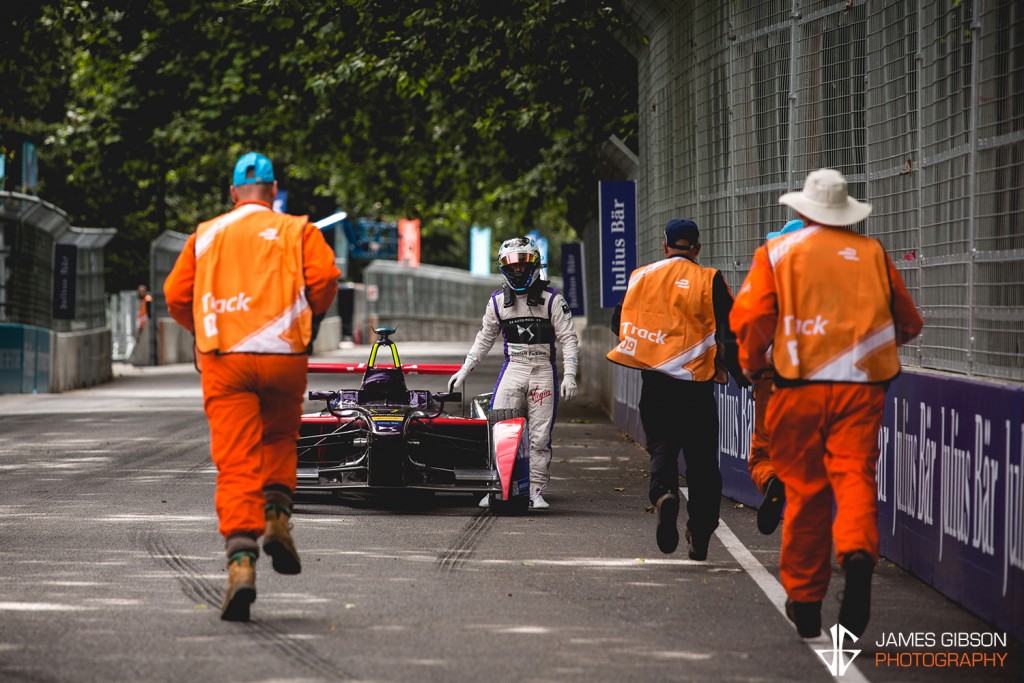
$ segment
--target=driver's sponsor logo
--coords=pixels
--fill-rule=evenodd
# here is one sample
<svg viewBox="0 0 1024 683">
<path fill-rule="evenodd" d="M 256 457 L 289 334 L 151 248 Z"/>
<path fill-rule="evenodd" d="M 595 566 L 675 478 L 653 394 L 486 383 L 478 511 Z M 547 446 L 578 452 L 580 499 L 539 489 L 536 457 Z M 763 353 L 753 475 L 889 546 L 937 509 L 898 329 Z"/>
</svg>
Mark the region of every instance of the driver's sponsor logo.
<svg viewBox="0 0 1024 683">
<path fill-rule="evenodd" d="M 531 403 L 536 404 L 542 404 L 553 395 L 553 391 L 547 388 L 543 389 L 538 386 L 534 386 L 529 392 L 528 397 Z"/>
<path fill-rule="evenodd" d="M 529 336 L 525 340 L 530 341 L 534 339 L 536 335 L 533 324 L 529 324 L 525 326 L 517 324 L 517 330 L 521 340 L 527 335 Z"/>
</svg>

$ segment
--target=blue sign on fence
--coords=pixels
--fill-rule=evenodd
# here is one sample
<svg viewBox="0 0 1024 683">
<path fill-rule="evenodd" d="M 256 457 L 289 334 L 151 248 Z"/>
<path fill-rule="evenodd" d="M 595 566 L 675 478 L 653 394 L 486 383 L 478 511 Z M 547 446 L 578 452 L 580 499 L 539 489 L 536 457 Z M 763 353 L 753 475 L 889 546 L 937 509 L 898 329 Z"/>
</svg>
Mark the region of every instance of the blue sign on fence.
<svg viewBox="0 0 1024 683">
<path fill-rule="evenodd" d="M 563 283 L 563 294 L 573 316 L 585 316 L 585 295 L 583 245 L 580 241 L 561 244 L 561 260 Z"/>
<path fill-rule="evenodd" d="M 486 276 L 492 274 L 492 229 L 488 227 L 477 226 L 473 225 L 470 231 L 470 273 L 479 276 Z"/>
<path fill-rule="evenodd" d="M 59 243 L 54 245 L 53 296 L 52 317 L 56 319 L 74 320 L 76 316 L 77 282 L 77 245 Z"/>
<path fill-rule="evenodd" d="M 632 180 L 620 181 L 599 181 L 600 262 L 601 266 L 601 308 L 612 308 L 621 302 L 626 292 L 629 277 L 636 264 L 637 245 L 636 240 L 637 219 L 636 208 L 636 182 Z"/>
</svg>

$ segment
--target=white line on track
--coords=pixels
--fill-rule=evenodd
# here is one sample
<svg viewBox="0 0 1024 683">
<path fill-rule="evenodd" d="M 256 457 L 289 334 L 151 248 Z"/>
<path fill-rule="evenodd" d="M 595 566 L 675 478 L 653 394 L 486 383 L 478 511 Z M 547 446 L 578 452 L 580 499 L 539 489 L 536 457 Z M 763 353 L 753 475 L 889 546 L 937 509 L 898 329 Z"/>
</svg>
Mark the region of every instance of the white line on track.
<svg viewBox="0 0 1024 683">
<path fill-rule="evenodd" d="M 786 593 L 780 583 L 752 554 L 724 522 L 720 520 L 716 535 L 736 561 L 749 575 L 787 622 L 789 621 L 785 614 Z M 831 640 L 822 635 L 812 639 L 802 639 L 813 654 L 815 660 L 824 663 L 817 650 L 833 648 Z M 870 683 L 867 679 L 852 661 L 841 678 L 846 683 Z M 684 487 L 679 490 L 688 498 L 688 490 Z M 794 628 L 794 637 L 798 637 Z"/>
</svg>

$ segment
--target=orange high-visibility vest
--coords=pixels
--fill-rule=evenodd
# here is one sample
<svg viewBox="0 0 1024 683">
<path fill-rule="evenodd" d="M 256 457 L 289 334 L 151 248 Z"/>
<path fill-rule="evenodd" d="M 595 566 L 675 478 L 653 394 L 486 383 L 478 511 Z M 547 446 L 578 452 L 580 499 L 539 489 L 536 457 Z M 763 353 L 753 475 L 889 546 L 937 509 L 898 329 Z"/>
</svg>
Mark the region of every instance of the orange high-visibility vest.
<svg viewBox="0 0 1024 683">
<path fill-rule="evenodd" d="M 307 217 L 277 213 L 261 203 L 244 203 L 229 212 L 198 226 L 194 240 L 196 269 L 192 307 L 197 348 L 200 352 L 288 354 L 304 354 L 312 336 L 312 312 L 306 298 L 303 265 L 303 232 L 308 221 Z M 259 264 L 259 277 L 246 276 L 254 264 Z"/>
<path fill-rule="evenodd" d="M 149 305 L 152 303 L 153 299 L 151 295 L 147 294 L 144 298 L 140 300 L 139 306 L 137 314 L 136 328 L 141 330 L 149 320 L 148 309 Z"/>
<path fill-rule="evenodd" d="M 778 316 L 775 330 L 773 360 L 777 375 L 791 380 L 875 383 L 892 380 L 900 371 L 892 308 L 892 294 L 886 253 L 878 241 L 846 230 L 808 226 L 802 230 L 771 240 L 765 245 L 774 275 L 777 296 Z"/>
<path fill-rule="evenodd" d="M 711 285 L 718 270 L 703 267 L 684 257 L 671 257 L 634 270 L 631 274 L 620 315 L 619 344 L 606 355 L 609 361 L 633 368 L 655 370 L 679 379 L 698 381 L 712 380 L 716 373 L 716 326 Z"/>
</svg>

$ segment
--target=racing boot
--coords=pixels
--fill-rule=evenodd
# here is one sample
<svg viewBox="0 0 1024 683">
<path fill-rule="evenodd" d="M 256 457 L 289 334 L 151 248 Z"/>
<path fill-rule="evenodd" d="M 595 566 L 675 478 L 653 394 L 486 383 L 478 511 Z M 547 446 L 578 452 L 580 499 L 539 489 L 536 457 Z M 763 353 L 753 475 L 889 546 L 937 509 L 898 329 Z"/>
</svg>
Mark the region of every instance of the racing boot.
<svg viewBox="0 0 1024 683">
<path fill-rule="evenodd" d="M 291 508 L 275 503 L 268 503 L 265 508 L 266 525 L 263 540 L 263 551 L 272 558 L 272 566 L 277 573 L 290 575 L 299 574 L 301 570 L 301 561 L 290 532 L 291 526 L 289 520 L 291 516 Z"/>
<path fill-rule="evenodd" d="M 530 495 L 529 508 L 539 510 L 548 509 L 550 506 L 545 500 L 541 494 L 541 488 L 534 488 Z"/>
<path fill-rule="evenodd" d="M 250 606 L 256 599 L 255 576 L 255 567 L 256 553 L 248 551 L 240 551 L 231 555 L 227 563 L 228 575 L 228 581 L 221 608 L 221 619 L 228 621 L 248 622 L 250 618 Z"/>
</svg>

